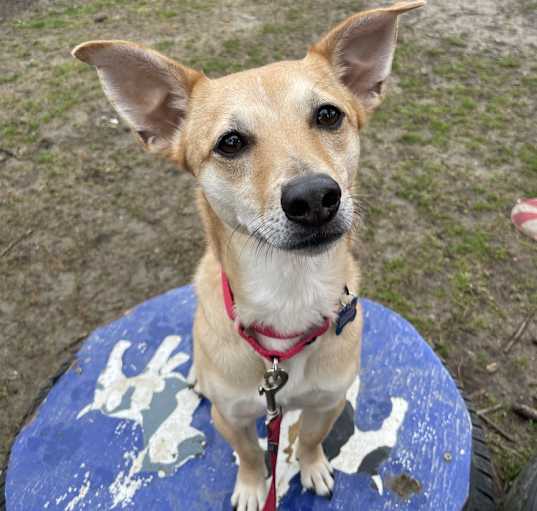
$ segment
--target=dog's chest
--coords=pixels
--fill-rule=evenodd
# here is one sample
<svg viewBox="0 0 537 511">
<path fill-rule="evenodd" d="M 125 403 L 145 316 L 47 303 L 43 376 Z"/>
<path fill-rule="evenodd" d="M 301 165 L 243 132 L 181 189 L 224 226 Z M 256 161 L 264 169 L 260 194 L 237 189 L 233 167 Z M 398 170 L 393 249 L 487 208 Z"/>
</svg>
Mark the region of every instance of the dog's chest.
<svg viewBox="0 0 537 511">
<path fill-rule="evenodd" d="M 288 374 L 288 381 L 281 390 L 277 392 L 276 397 L 277 405 L 282 407 L 284 411 L 307 408 L 330 408 L 335 406 L 345 392 L 348 382 L 341 378 L 341 382 L 338 381 L 338 375 L 333 375 L 328 379 L 323 377 L 317 378 L 312 375 L 310 371 L 306 371 L 309 353 L 304 352 L 299 354 L 292 359 L 281 364 L 281 366 Z M 266 397 L 259 395 L 258 388 L 253 389 L 245 389 L 241 394 L 237 394 L 228 404 L 231 415 L 240 417 L 251 416 L 260 417 L 266 412 Z"/>
<path fill-rule="evenodd" d="M 330 407 L 338 401 L 341 397 L 341 391 L 339 388 L 335 389 L 334 381 L 329 382 L 323 377 L 316 377 L 310 372 L 306 372 L 307 357 L 307 353 L 302 353 L 284 365 L 284 369 L 288 372 L 288 380 L 286 384 L 277 395 L 277 402 L 286 410 L 299 409 L 306 407 Z"/>
</svg>

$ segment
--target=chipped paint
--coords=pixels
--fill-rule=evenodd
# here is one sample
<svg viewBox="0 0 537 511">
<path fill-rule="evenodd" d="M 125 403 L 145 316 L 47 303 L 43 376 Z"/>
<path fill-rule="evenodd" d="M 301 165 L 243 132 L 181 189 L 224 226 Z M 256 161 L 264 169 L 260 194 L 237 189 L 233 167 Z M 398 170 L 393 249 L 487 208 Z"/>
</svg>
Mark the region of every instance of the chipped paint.
<svg viewBox="0 0 537 511">
<path fill-rule="evenodd" d="M 83 373 L 67 372 L 50 392 L 35 419 L 21 433 L 14 443 L 6 478 L 6 511 L 48 510 L 53 511 L 106 510 L 174 509 L 230 511 L 229 503 L 237 468 L 229 445 L 213 429 L 207 400 L 200 400 L 188 385 L 192 364 L 192 319 L 195 303 L 191 287 L 174 290 L 133 309 L 130 314 L 95 332 L 85 343 L 77 358 Z M 280 511 L 307 509 L 314 511 L 353 509 L 373 511 L 429 509 L 447 510 L 462 509 L 468 492 L 471 451 L 471 431 L 468 413 L 456 386 L 430 348 L 406 321 L 379 305 L 363 299 L 364 325 L 361 378 L 349 390 L 346 407 L 323 446 L 336 469 L 336 487 L 331 501 L 302 491 L 295 456 L 298 412 L 288 413 L 282 427 L 281 464 L 289 458 L 288 468 L 279 472 Z M 390 487 L 390 480 L 404 474 L 419 482 L 421 490 L 403 499 Z M 449 464 L 442 457 L 447 450 L 454 454 Z M 262 418 L 257 425 L 263 438 Z"/>
<path fill-rule="evenodd" d="M 388 483 L 390 488 L 402 499 L 409 499 L 412 495 L 420 492 L 422 488 L 420 482 L 409 475 L 409 474 L 404 473 L 390 479 Z"/>
<path fill-rule="evenodd" d="M 342 448 L 341 453 L 333 462 L 333 467 L 338 470 L 348 473 L 356 472 L 368 454 L 383 447 L 393 448 L 397 441 L 397 434 L 404 420 L 408 408 L 408 404 L 404 399 L 398 398 L 391 398 L 392 408 L 390 415 L 384 420 L 380 429 L 373 431 L 360 431 L 356 426 L 354 434 Z"/>
<path fill-rule="evenodd" d="M 81 410 L 77 416 L 78 420 L 91 411 L 99 411 L 107 416 L 134 421 L 142 430 L 144 442 L 143 449 L 137 453 L 131 452 L 132 464 L 128 470 L 119 472 L 109 489 L 113 497 L 113 508 L 121 504 L 131 502 L 136 492 L 151 479 L 134 477 L 141 472 L 155 472 L 170 475 L 190 459 L 203 453 L 205 438 L 204 434 L 191 426 L 193 415 L 200 402 L 200 397 L 192 391 L 186 379 L 175 369 L 189 360 L 190 356 L 181 352 L 172 355 L 181 342 L 181 336 L 167 336 L 162 342 L 144 370 L 135 377 L 126 377 L 123 362 L 124 353 L 131 347 L 131 341 L 120 340 L 114 347 L 108 359 L 105 369 L 98 377 L 93 401 Z M 121 434 L 126 423 L 121 423 L 118 427 Z"/>
<path fill-rule="evenodd" d="M 65 511 L 74 511 L 79 503 L 85 498 L 90 488 L 90 481 L 89 479 L 90 473 L 86 472 L 84 477 L 84 481 L 82 485 L 79 490 L 78 494 L 72 498 L 65 508 Z"/>
<path fill-rule="evenodd" d="M 372 431 L 362 431 L 354 424 L 354 433 L 338 446 L 338 454 L 334 457 L 328 456 L 334 469 L 350 475 L 359 472 L 369 473 L 380 495 L 383 495 L 383 484 L 381 476 L 377 473 L 378 465 L 373 472 L 362 468 L 363 461 L 371 454 L 382 450 L 384 454 L 380 462 L 387 458 L 391 449 L 395 446 L 399 429 L 403 423 L 409 405 L 403 398 L 392 398 L 392 408 L 389 416 L 384 420 L 380 429 Z M 299 410 L 285 413 L 282 423 L 281 430 L 280 448 L 285 455 L 278 457 L 277 472 L 278 481 L 277 486 L 278 495 L 280 499 L 286 495 L 293 477 L 299 473 L 299 465 L 296 456 L 296 443 L 298 436 L 297 426 L 300 414 Z M 358 400 L 358 396 L 361 379 L 357 378 L 347 392 L 347 400 L 354 409 Z"/>
</svg>

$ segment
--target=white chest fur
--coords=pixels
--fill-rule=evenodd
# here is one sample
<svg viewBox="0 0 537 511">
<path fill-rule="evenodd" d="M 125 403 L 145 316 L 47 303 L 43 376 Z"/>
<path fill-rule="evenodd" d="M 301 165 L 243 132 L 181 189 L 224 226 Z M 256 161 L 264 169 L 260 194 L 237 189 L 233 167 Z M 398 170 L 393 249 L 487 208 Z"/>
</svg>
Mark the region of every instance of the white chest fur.
<svg viewBox="0 0 537 511">
<path fill-rule="evenodd" d="M 247 325 L 254 322 L 268 326 L 283 334 L 306 331 L 323 322 L 327 316 L 333 320 L 339 307 L 339 302 L 345 283 L 342 268 L 337 263 L 336 248 L 315 257 L 302 257 L 279 251 L 265 257 L 246 247 L 240 256 L 240 275 L 242 299 L 236 302 L 237 315 L 242 324 Z M 340 400 L 348 385 L 348 375 L 342 376 L 339 383 L 337 375 L 332 375 L 330 382 L 315 381 L 314 376 L 306 374 L 307 361 L 319 348 L 319 343 L 330 342 L 333 336 L 328 332 L 328 338 L 322 337 L 289 360 L 280 363 L 289 376 L 287 383 L 277 394 L 277 403 L 287 410 L 298 409 L 305 407 L 331 408 Z M 259 396 L 257 389 L 244 389 L 238 394 L 230 390 L 225 408 L 228 415 L 237 419 L 263 415 L 266 407 L 265 397 Z M 298 339 L 281 340 L 256 334 L 258 340 L 265 348 L 281 351 L 289 349 Z"/>
<path fill-rule="evenodd" d="M 319 346 L 313 344 L 291 359 L 280 364 L 281 368 L 288 373 L 288 381 L 276 396 L 277 404 L 287 411 L 306 408 L 315 408 L 320 410 L 332 408 L 340 401 L 350 383 L 348 375 L 332 375 L 329 381 L 317 381 L 310 375 L 306 375 L 306 368 L 307 360 Z M 248 423 L 251 419 L 263 416 L 266 410 L 266 397 L 259 395 L 258 388 L 244 388 L 239 390 L 235 386 L 225 390 L 225 399 L 220 401 L 219 405 L 225 415 L 234 421 Z M 317 342 L 323 342 L 322 338 Z"/>
<path fill-rule="evenodd" d="M 241 253 L 240 260 L 242 289 L 246 299 L 237 304 L 237 312 L 242 323 L 246 325 L 256 322 L 269 326 L 281 333 L 301 332 L 309 329 L 314 325 L 320 325 L 326 317 L 333 318 L 344 283 L 341 274 L 341 270 L 334 262 L 335 248 L 315 257 L 303 257 L 281 251 L 276 251 L 265 256 L 248 247 Z"/>
</svg>

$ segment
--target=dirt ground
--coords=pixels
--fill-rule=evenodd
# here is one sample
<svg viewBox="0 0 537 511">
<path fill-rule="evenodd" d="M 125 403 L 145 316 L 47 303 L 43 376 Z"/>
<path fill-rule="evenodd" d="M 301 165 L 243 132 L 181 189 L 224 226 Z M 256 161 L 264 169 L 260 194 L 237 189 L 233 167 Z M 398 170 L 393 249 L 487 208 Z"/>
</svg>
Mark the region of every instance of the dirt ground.
<svg viewBox="0 0 537 511">
<path fill-rule="evenodd" d="M 279 0 L 272 2 L 193 0 L 47 0 L 27 1 L 2 0 L 0 14 L 0 467 L 23 417 L 41 387 L 70 359 L 78 342 L 98 325 L 114 319 L 123 311 L 153 295 L 188 282 L 203 249 L 202 232 L 192 199 L 195 183 L 188 175 L 142 153 L 104 98 L 93 70 L 70 58 L 69 49 L 88 39 L 129 39 L 142 42 L 213 76 L 283 58 L 298 58 L 327 27 L 374 1 Z M 507 486 L 537 447 L 537 425 L 511 412 L 513 402 L 537 407 L 537 321 L 532 322 L 508 353 L 503 352 L 511 336 L 537 307 L 537 244 L 515 232 L 508 217 L 516 198 L 537 196 L 537 157 L 535 115 L 537 111 L 537 2 L 533 0 L 430 1 L 426 9 L 404 17 L 388 99 L 364 133 L 358 194 L 367 213 L 356 253 L 363 265 L 365 295 L 386 304 L 410 319 L 446 362 L 480 409 L 496 407 L 487 417 L 508 435 L 489 427 L 488 438 L 501 484 Z"/>
</svg>

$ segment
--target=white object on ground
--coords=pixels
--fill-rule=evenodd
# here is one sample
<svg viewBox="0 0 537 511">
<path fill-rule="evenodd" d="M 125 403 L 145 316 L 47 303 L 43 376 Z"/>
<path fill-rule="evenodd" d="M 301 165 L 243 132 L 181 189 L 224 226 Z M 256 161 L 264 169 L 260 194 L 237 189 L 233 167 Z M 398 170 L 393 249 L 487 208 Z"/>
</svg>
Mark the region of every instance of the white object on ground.
<svg viewBox="0 0 537 511">
<path fill-rule="evenodd" d="M 518 230 L 524 234 L 537 241 L 537 198 L 531 199 L 519 199 L 515 205 L 511 213 L 511 220 Z"/>
</svg>

